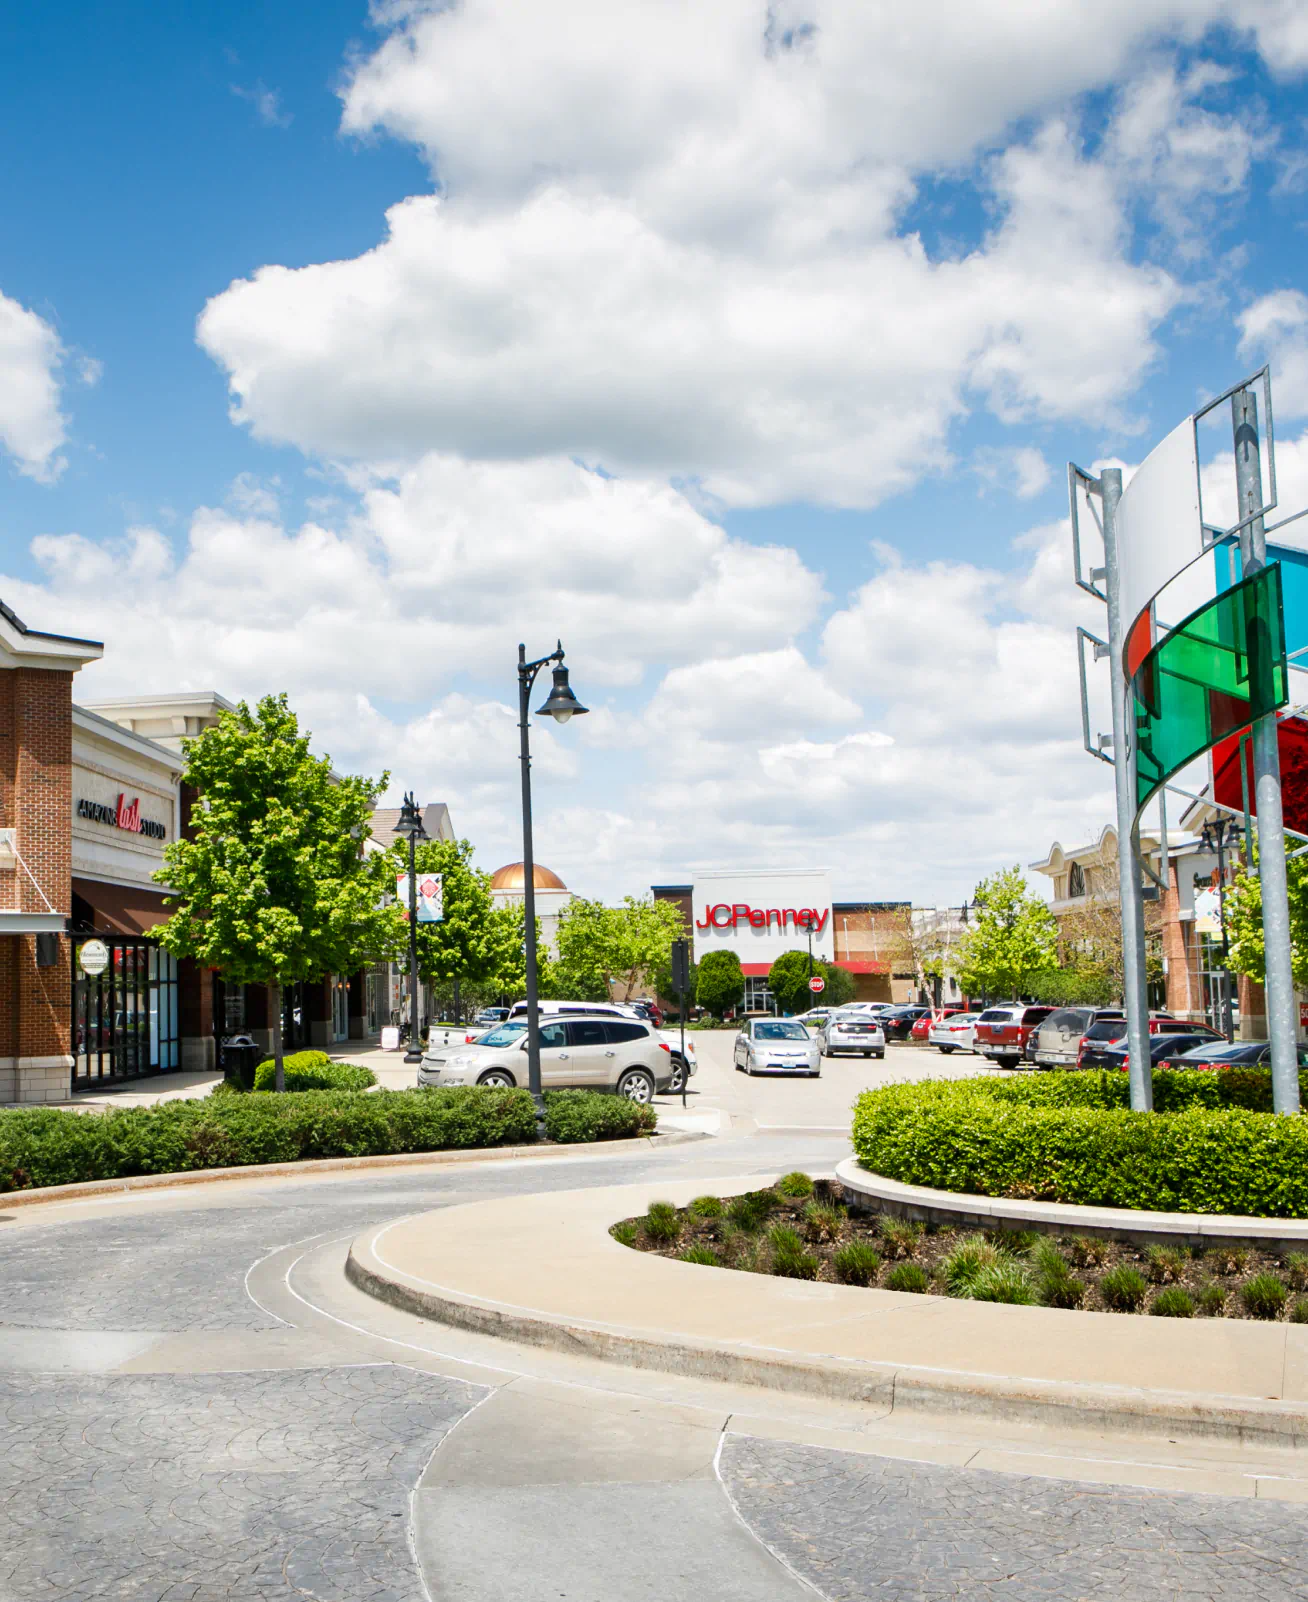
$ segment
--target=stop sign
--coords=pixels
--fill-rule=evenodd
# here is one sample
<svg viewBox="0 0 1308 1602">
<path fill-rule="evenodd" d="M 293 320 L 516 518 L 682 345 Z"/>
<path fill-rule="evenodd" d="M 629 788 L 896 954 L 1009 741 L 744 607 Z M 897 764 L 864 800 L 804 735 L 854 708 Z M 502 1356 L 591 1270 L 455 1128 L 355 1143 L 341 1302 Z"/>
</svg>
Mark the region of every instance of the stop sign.
<svg viewBox="0 0 1308 1602">
<path fill-rule="evenodd" d="M 808 980 L 808 987 L 810 991 L 816 994 L 822 992 L 825 987 L 825 982 L 823 978 L 815 975 Z"/>
</svg>

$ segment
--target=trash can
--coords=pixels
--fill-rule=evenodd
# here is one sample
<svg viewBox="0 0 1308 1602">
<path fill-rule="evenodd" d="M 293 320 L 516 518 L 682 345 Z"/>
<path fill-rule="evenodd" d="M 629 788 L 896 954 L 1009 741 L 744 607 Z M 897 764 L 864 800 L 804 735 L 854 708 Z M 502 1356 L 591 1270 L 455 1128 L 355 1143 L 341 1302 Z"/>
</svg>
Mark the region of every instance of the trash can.
<svg viewBox="0 0 1308 1602">
<path fill-rule="evenodd" d="M 247 1092 L 253 1089 L 256 1067 L 265 1054 L 249 1034 L 239 1034 L 222 1039 L 220 1046 L 220 1062 L 225 1079 Z"/>
</svg>

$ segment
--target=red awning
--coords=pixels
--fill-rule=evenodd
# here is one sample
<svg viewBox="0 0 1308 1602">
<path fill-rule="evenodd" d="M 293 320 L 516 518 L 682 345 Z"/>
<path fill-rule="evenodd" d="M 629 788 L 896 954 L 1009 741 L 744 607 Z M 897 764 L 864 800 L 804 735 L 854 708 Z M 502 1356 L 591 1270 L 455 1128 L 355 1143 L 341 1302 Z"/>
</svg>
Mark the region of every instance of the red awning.
<svg viewBox="0 0 1308 1602">
<path fill-rule="evenodd" d="M 843 959 L 836 959 L 834 965 L 854 974 L 885 974 L 889 972 L 889 966 L 886 962 Z"/>
<path fill-rule="evenodd" d="M 95 911 L 94 928 L 100 932 L 143 935 L 170 916 L 170 910 L 165 907 L 162 893 L 145 888 L 114 885 L 73 877 L 72 891 Z"/>
<path fill-rule="evenodd" d="M 767 976 L 771 969 L 771 963 L 741 963 L 741 969 L 744 976 Z"/>
</svg>

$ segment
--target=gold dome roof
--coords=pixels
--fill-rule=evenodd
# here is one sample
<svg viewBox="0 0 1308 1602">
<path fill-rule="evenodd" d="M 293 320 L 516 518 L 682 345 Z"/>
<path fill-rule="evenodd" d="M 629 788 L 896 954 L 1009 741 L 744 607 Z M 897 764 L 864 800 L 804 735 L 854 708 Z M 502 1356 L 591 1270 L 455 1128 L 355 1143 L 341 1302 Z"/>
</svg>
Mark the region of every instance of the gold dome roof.
<svg viewBox="0 0 1308 1602">
<path fill-rule="evenodd" d="M 491 885 L 492 890 L 522 890 L 525 884 L 524 863 L 520 861 L 500 867 L 492 876 Z M 536 890 L 566 890 L 566 886 L 558 876 L 545 866 L 535 863 L 533 871 L 533 883 Z"/>
</svg>

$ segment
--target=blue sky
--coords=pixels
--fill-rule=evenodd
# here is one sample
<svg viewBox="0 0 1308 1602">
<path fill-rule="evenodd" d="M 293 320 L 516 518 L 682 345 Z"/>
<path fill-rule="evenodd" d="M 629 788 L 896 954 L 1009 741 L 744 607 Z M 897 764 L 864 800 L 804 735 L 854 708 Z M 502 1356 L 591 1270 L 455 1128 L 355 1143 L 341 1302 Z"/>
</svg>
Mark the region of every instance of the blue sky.
<svg viewBox="0 0 1308 1602">
<path fill-rule="evenodd" d="M 596 716 L 572 738 L 541 735 L 542 855 L 582 889 L 616 894 L 708 866 L 827 864 L 843 894 L 956 900 L 982 872 L 1098 829 L 1108 812 L 1096 766 L 1079 757 L 1066 645 L 1078 602 L 1060 586 L 1066 459 L 1135 461 L 1199 400 L 1270 356 L 1284 372 L 1277 400 L 1295 492 L 1308 305 L 1298 306 L 1305 219 L 1306 24 L 1274 0 L 972 6 L 943 37 L 928 5 L 887 38 L 872 7 L 822 0 L 777 8 L 801 28 L 790 52 L 766 44 L 763 6 L 728 0 L 712 12 L 623 0 L 597 19 L 583 6 L 475 0 L 453 7 L 324 3 L 31 8 L 11 27 L 1 67 L 0 292 L 21 322 L 22 358 L 54 388 L 8 421 L 1 595 L 37 625 L 101 634 L 107 658 L 77 686 L 82 698 L 205 684 L 234 695 L 287 688 L 334 757 L 442 796 L 492 865 L 513 853 L 511 671 L 518 637 L 565 638 Z"/>
</svg>

